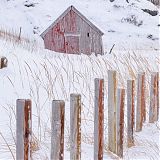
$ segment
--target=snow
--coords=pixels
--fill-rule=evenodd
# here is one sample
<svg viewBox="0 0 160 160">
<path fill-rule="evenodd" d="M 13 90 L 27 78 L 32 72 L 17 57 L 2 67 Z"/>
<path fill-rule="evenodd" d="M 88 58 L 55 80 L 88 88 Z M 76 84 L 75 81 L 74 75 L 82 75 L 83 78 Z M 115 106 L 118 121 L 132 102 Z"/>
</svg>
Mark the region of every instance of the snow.
<svg viewBox="0 0 160 160">
<path fill-rule="evenodd" d="M 97 26 L 105 33 L 103 40 L 104 40 L 104 46 L 106 53 L 115 43 L 115 49 L 119 50 L 130 49 L 143 50 L 158 49 L 158 24 L 159 16 L 151 16 L 140 9 L 158 10 L 158 8 L 151 3 L 145 0 L 137 1 L 139 0 L 130 0 L 129 4 L 124 0 L 117 0 L 112 3 L 107 0 L 53 0 L 16 0 L 18 1 L 9 0 L 11 1 L 1 0 L 0 5 L 0 22 L 0 27 L 10 30 L 15 30 L 19 33 L 19 28 L 22 27 L 22 34 L 28 37 L 37 39 L 38 35 L 34 35 L 33 31 L 39 34 L 41 33 L 55 21 L 70 5 L 74 5 L 78 10 Z M 131 15 L 135 15 L 137 21 L 143 21 L 142 25 L 138 27 L 133 24 L 130 24 L 126 22 L 122 23 L 122 19 L 130 17 Z M 154 41 L 146 37 L 151 34 L 157 39 Z M 34 7 L 26 7 L 25 4 L 34 4 Z M 13 12 L 16 16 L 12 16 Z"/>
<path fill-rule="evenodd" d="M 0 99 L 0 114 L 1 112 L 0 123 L 1 132 L 9 144 L 11 145 L 12 151 L 15 155 L 15 146 L 14 142 L 15 134 L 15 118 L 14 114 L 15 110 L 15 101 L 19 98 L 28 98 L 32 99 L 33 107 L 33 132 L 38 139 L 39 149 L 33 154 L 35 159 L 44 159 L 50 157 L 50 125 L 51 101 L 54 99 L 61 99 L 65 100 L 66 104 L 65 140 L 65 160 L 69 159 L 68 136 L 69 138 L 69 99 L 70 93 L 80 93 L 82 96 L 82 136 L 82 159 L 91 160 L 93 153 L 93 118 L 94 96 L 94 78 L 105 78 L 105 86 L 107 86 L 107 80 L 108 78 L 107 73 L 108 69 L 114 69 L 118 71 L 119 79 L 119 87 L 126 86 L 126 80 L 133 77 L 128 67 L 130 66 L 135 74 L 139 71 L 144 70 L 147 74 L 147 87 L 148 86 L 150 71 L 158 71 L 158 64 L 157 59 L 159 53 L 154 51 L 151 56 L 149 52 L 131 53 L 124 52 L 117 53 L 117 52 L 110 55 L 96 57 L 93 55 L 89 57 L 85 55 L 73 55 L 59 54 L 45 50 L 33 51 L 31 52 L 25 49 L 25 46 L 21 46 L 4 40 L 0 40 L 0 49 L 2 54 L 8 57 L 9 65 L 7 68 L 0 70 L 0 86 L 1 90 Z M 159 134 L 158 123 L 152 124 L 145 123 L 142 133 L 135 133 L 135 138 L 136 142 L 134 147 L 130 148 L 126 148 L 126 137 L 124 145 L 125 147 L 124 154 L 124 159 L 139 159 L 143 157 L 146 159 L 154 156 L 159 157 L 157 154 L 159 150 Z M 0 148 L 0 159 L 12 159 L 11 155 L 2 138 L 0 138 L 3 145 Z M 107 87 L 105 87 L 105 147 L 107 147 Z M 117 157 L 105 150 L 104 159 L 113 159 Z M 38 127 L 38 120 L 40 120 L 41 127 Z M 128 57 L 131 63 L 127 65 Z M 148 149 L 151 152 L 148 154 Z"/>
<path fill-rule="evenodd" d="M 94 115 L 93 111 L 94 105 L 94 78 L 104 78 L 105 82 L 105 124 L 104 143 L 105 147 L 104 154 L 104 159 L 118 159 L 115 155 L 109 152 L 107 148 L 108 141 L 107 136 L 107 88 L 108 76 L 107 71 L 112 68 L 118 72 L 118 86 L 126 88 L 126 79 L 137 78 L 137 73 L 141 71 L 145 71 L 147 76 L 147 112 L 149 105 L 149 89 L 150 75 L 152 71 L 159 71 L 159 61 L 158 40 L 153 41 L 146 36 L 150 34 L 154 37 L 158 39 L 158 16 L 153 17 L 141 10 L 147 8 L 155 11 L 159 9 L 146 0 L 130 0 L 129 4 L 122 0 L 116 0 L 112 4 L 107 0 L 15 0 L 1 0 L 0 5 L 0 26 L 1 30 L 19 32 L 19 28 L 22 27 L 22 36 L 34 40 L 29 43 L 17 42 L 11 39 L 0 37 L 0 55 L 7 56 L 9 64 L 8 67 L 0 70 L 0 144 L 0 160 L 13 159 L 11 152 L 15 156 L 15 113 L 15 103 L 18 98 L 28 98 L 32 100 L 33 108 L 33 132 L 35 136 L 34 143 L 40 145 L 35 150 L 33 154 L 34 158 L 38 160 L 50 159 L 50 148 L 51 126 L 50 122 L 51 114 L 51 103 L 53 99 L 64 99 L 66 103 L 65 136 L 65 160 L 70 159 L 69 148 L 69 103 L 70 93 L 80 93 L 82 96 L 82 160 L 93 160 L 93 119 Z M 39 36 L 69 5 L 73 5 L 92 22 L 102 30 L 105 34 L 103 40 L 106 54 L 114 43 L 115 45 L 112 54 L 107 54 L 103 56 L 94 57 L 95 55 L 88 56 L 84 55 L 70 55 L 44 50 L 41 39 Z M 160 159 L 159 151 L 160 147 L 159 142 L 159 138 L 160 130 L 159 121 L 149 125 L 148 121 L 144 124 L 142 132 L 134 133 L 135 141 L 135 146 L 127 149 L 126 142 L 126 112 L 125 115 L 125 127 L 124 150 L 124 160 L 135 159 Z M 138 22 L 143 21 L 143 24 L 139 27 L 121 20 L 131 16 L 135 14 Z M 30 4 L 34 3 L 35 7 L 25 7 L 25 4 Z M 12 152 L 9 151 L 6 142 L 8 143 Z M 33 34 L 33 30 L 37 32 L 37 34 Z"/>
</svg>

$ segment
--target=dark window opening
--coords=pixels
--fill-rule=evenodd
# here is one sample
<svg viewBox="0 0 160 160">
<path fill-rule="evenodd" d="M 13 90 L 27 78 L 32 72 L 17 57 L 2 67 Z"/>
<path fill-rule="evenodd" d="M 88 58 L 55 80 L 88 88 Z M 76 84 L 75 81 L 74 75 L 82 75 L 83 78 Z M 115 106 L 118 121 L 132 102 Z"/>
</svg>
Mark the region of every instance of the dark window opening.
<svg viewBox="0 0 160 160">
<path fill-rule="evenodd" d="M 90 35 L 88 32 L 87 34 L 88 38 Z"/>
</svg>

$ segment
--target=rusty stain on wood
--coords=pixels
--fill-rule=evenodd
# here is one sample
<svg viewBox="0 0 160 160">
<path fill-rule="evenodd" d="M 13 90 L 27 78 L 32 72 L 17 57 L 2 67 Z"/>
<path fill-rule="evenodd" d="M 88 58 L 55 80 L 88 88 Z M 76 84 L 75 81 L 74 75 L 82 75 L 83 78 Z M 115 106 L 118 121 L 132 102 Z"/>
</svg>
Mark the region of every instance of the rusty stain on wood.
<svg viewBox="0 0 160 160">
<path fill-rule="evenodd" d="M 117 84 L 116 75 L 116 71 L 109 70 L 108 73 L 108 146 L 110 151 L 116 153 L 116 92 Z"/>
<path fill-rule="evenodd" d="M 52 111 L 51 128 L 51 160 L 63 160 L 64 158 L 64 124 L 65 108 L 65 102 L 61 100 L 53 100 L 52 103 Z"/>
<path fill-rule="evenodd" d="M 81 97 L 79 94 L 77 102 L 78 106 L 78 112 L 77 110 L 78 114 L 77 112 L 78 117 L 76 118 L 78 118 L 77 123 L 78 128 L 76 129 L 78 129 L 77 142 L 78 146 L 77 144 L 77 160 L 79 159 L 80 160 L 81 158 Z"/>
<path fill-rule="evenodd" d="M 31 150 L 31 115 L 32 117 L 31 112 L 31 102 L 30 100 L 26 100 L 25 102 L 24 115 L 25 119 L 24 124 L 24 135 L 25 133 L 24 142 L 24 160 L 30 160 Z"/>
<path fill-rule="evenodd" d="M 95 101 L 94 118 L 94 160 L 101 160 L 103 159 L 103 155 L 104 137 L 103 133 L 104 131 L 104 80 L 102 79 L 97 79 L 96 77 L 95 82 Z"/>
<path fill-rule="evenodd" d="M 17 100 L 16 111 L 16 117 L 17 115 L 16 124 L 16 133 L 17 137 L 16 142 L 17 140 L 16 147 L 16 160 L 31 160 L 32 158 L 31 144 L 32 138 L 32 115 L 31 104 L 31 100 L 19 99 Z"/>
<path fill-rule="evenodd" d="M 73 160 L 81 160 L 81 95 L 79 94 L 71 94 L 70 97 L 70 159 Z"/>
<path fill-rule="evenodd" d="M 159 118 L 159 72 L 157 72 L 157 120 L 156 118 L 157 122 Z"/>
<path fill-rule="evenodd" d="M 151 81 L 150 96 L 150 101 L 149 116 L 149 122 L 152 123 L 153 123 L 158 120 L 158 107 L 159 109 L 158 105 L 157 101 L 158 103 L 158 74 L 156 73 L 152 73 L 151 76 Z"/>
<path fill-rule="evenodd" d="M 117 136 L 116 141 L 117 139 L 116 144 L 117 142 L 116 147 L 116 153 L 121 159 L 123 156 L 123 145 L 124 129 L 124 107 L 125 93 L 125 89 L 118 89 L 117 94 L 117 126 L 116 131 L 117 133 L 116 134 Z"/>
<path fill-rule="evenodd" d="M 135 103 L 134 105 L 135 97 L 135 81 L 133 80 L 127 80 L 127 143 L 128 147 L 130 147 L 134 145 L 134 139 L 133 135 L 134 125 L 134 111 Z"/>
<path fill-rule="evenodd" d="M 146 111 L 145 96 L 145 73 L 143 72 L 141 73 L 139 73 L 138 76 L 138 80 L 137 95 L 137 102 L 136 117 L 136 131 L 138 132 L 142 130 L 142 127 L 143 123 L 146 119 Z"/>
<path fill-rule="evenodd" d="M 65 107 L 63 110 L 63 106 L 65 106 L 65 103 L 64 102 L 60 104 L 61 111 L 60 115 L 61 114 L 60 118 L 61 116 L 61 121 L 60 119 L 61 123 L 61 131 L 60 140 L 61 138 L 60 145 L 60 149 L 59 158 L 60 156 L 59 160 L 63 160 L 64 158 L 64 127 L 65 121 L 64 123 L 65 117 Z"/>
</svg>

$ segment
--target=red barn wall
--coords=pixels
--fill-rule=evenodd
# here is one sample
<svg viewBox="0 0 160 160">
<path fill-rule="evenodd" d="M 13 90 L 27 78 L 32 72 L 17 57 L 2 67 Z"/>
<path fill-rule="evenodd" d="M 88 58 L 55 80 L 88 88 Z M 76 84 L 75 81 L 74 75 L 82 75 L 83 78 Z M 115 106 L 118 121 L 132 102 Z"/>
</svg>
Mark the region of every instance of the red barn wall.
<svg viewBox="0 0 160 160">
<path fill-rule="evenodd" d="M 76 42 L 72 44 L 71 48 L 74 47 L 74 51 L 77 52 L 77 51 L 80 53 L 88 54 L 88 55 L 94 52 L 97 54 L 103 54 L 102 36 L 96 31 L 78 15 L 72 10 L 64 17 L 52 28 L 47 32 L 44 38 L 44 40 L 45 48 L 58 52 L 66 53 L 67 51 L 69 52 L 66 45 L 67 45 L 66 34 L 73 35 L 72 39 L 72 43 L 73 41 Z M 75 44 L 78 43 L 80 44 Z"/>
</svg>

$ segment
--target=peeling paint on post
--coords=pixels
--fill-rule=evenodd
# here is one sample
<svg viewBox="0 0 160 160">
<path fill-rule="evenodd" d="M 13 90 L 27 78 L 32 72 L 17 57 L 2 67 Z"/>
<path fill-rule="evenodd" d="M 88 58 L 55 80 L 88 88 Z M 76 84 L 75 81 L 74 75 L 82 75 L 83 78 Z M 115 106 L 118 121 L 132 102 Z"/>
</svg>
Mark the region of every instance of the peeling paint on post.
<svg viewBox="0 0 160 160">
<path fill-rule="evenodd" d="M 117 149 L 116 147 L 116 153 L 121 159 L 123 156 L 123 145 L 124 129 L 124 109 L 125 93 L 125 89 L 118 89 L 117 92 L 117 113 L 116 111 L 117 116 L 117 120 L 116 135 L 117 135 L 116 142 L 117 143 L 116 145 Z"/>
<path fill-rule="evenodd" d="M 116 71 L 109 70 L 108 73 L 108 146 L 110 151 L 116 153 L 116 96 L 117 84 L 116 75 Z"/>
<path fill-rule="evenodd" d="M 135 98 L 135 81 L 133 80 L 127 80 L 127 143 L 128 147 L 130 147 L 134 145 L 134 139 L 133 135 L 134 125 L 134 112 L 135 102 L 134 104 Z"/>
<path fill-rule="evenodd" d="M 95 82 L 95 100 L 94 117 L 94 160 L 102 160 L 103 158 L 103 153 L 104 139 L 104 135 L 103 137 L 104 133 L 103 134 L 104 130 L 104 80 L 102 79 L 97 79 L 96 77 Z"/>
<path fill-rule="evenodd" d="M 150 123 L 154 123 L 154 121 L 157 121 L 158 117 L 158 105 L 157 107 L 158 102 L 157 104 L 158 98 L 158 87 L 157 89 L 158 82 L 157 84 L 158 77 L 156 72 L 154 73 L 152 73 L 151 76 L 151 80 L 150 95 L 150 101 L 149 116 L 149 121 Z"/>
<path fill-rule="evenodd" d="M 145 73 L 139 73 L 138 76 L 138 80 L 137 95 L 137 102 L 136 117 L 136 131 L 138 132 L 142 130 L 142 127 L 143 123 L 146 119 L 146 112 L 145 97 Z"/>
<path fill-rule="evenodd" d="M 32 117 L 31 104 L 31 100 L 19 99 L 16 102 L 16 160 L 31 160 L 32 158 L 31 144 L 32 136 Z"/>
<path fill-rule="evenodd" d="M 70 160 L 81 160 L 81 95 L 79 94 L 71 94 L 70 97 Z"/>
<path fill-rule="evenodd" d="M 61 100 L 53 100 L 52 103 L 52 111 L 51 128 L 51 160 L 63 160 L 64 158 L 64 125 L 65 109 L 65 102 Z"/>
</svg>

